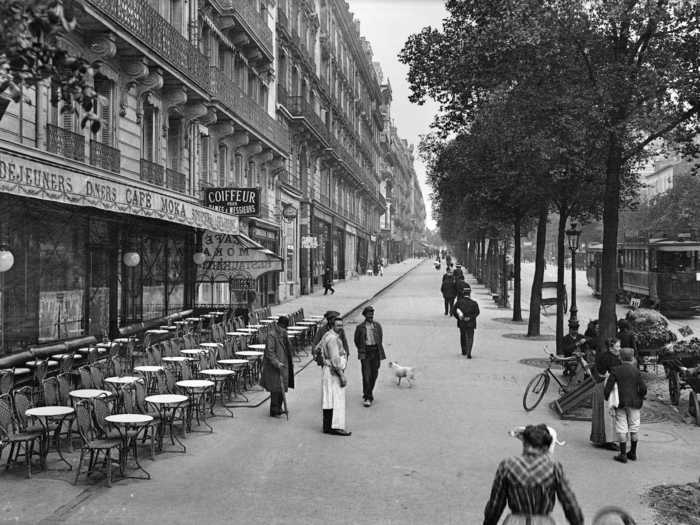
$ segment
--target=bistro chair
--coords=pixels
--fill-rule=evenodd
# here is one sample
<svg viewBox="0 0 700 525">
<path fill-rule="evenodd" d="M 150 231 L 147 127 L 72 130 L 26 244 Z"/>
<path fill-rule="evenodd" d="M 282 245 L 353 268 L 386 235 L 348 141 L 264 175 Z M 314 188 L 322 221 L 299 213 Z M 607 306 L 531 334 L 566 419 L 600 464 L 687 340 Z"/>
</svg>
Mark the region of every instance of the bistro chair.
<svg viewBox="0 0 700 525">
<path fill-rule="evenodd" d="M 140 385 L 143 387 L 139 381 L 131 385 L 127 385 L 121 390 L 123 412 L 127 414 L 133 414 L 140 413 L 136 400 L 136 385 Z M 155 417 L 147 426 L 146 430 L 143 431 L 142 442 L 150 441 L 150 458 L 155 460 L 155 446 L 160 423 Z M 127 434 L 131 439 L 135 439 L 142 430 L 128 430 Z"/>
<path fill-rule="evenodd" d="M 45 404 L 52 406 L 60 406 L 64 405 L 61 399 L 60 385 L 58 376 L 45 379 L 42 384 Z M 54 430 L 58 431 L 60 437 L 60 429 L 64 420 L 69 424 L 65 434 L 72 447 L 72 430 L 73 422 L 75 417 L 74 414 L 69 414 L 65 416 L 58 422 L 54 426 Z"/>
<path fill-rule="evenodd" d="M 38 404 L 43 404 L 42 398 L 43 394 L 42 389 L 42 382 L 45 378 L 48 372 L 48 359 L 40 360 L 36 358 L 33 370 L 33 376 L 31 394 L 31 399 Z"/>
<path fill-rule="evenodd" d="M 82 366 L 78 369 L 80 380 L 80 385 L 82 389 L 86 389 L 95 388 L 90 370 L 88 366 Z"/>
<path fill-rule="evenodd" d="M 121 436 L 118 430 L 110 426 L 110 425 L 105 418 L 114 413 L 114 403 L 105 396 L 92 399 L 92 407 L 93 417 L 99 437 L 106 439 L 113 439 Z"/>
<path fill-rule="evenodd" d="M 153 345 L 146 348 L 146 361 L 148 365 L 161 365 L 162 352 L 160 350 L 159 345 Z"/>
<path fill-rule="evenodd" d="M 102 389 L 104 381 L 104 374 L 102 370 L 98 365 L 92 365 L 88 368 L 92 383 L 93 388 Z"/>
<path fill-rule="evenodd" d="M 72 353 L 69 353 L 61 358 L 59 361 L 59 370 L 58 368 L 59 373 L 69 373 L 73 368 L 74 361 L 74 357 Z"/>
<path fill-rule="evenodd" d="M 18 463 L 19 457 L 24 457 L 25 464 L 27 469 L 27 477 L 31 479 L 31 459 L 32 455 L 37 454 L 41 459 L 43 431 L 17 431 L 17 426 L 12 413 L 13 412 L 12 403 L 8 395 L 2 395 L 0 398 L 0 453 L 5 446 L 10 445 L 10 450 L 7 458 L 6 469 L 9 469 L 11 463 Z M 22 455 L 22 448 L 25 450 Z"/>
<path fill-rule="evenodd" d="M 76 404 L 75 409 L 77 426 L 82 442 L 80 457 L 74 481 L 74 485 L 77 483 L 81 473 L 82 465 L 86 452 L 90 453 L 89 465 L 86 474 L 88 476 L 95 471 L 96 465 L 98 465 L 101 453 L 104 455 L 102 463 L 106 468 L 107 486 L 111 487 L 112 477 L 112 464 L 121 465 L 120 459 L 123 452 L 123 442 L 121 437 L 107 439 L 99 437 L 99 433 L 93 421 L 91 413 L 91 403 L 82 401 Z M 112 456 L 113 451 L 117 451 L 117 457 Z"/>
<path fill-rule="evenodd" d="M 59 400 L 59 404 L 65 406 L 70 406 L 72 405 L 69 393 L 73 388 L 73 382 L 72 375 L 68 373 L 58 374 L 56 377 L 58 384 Z"/>
<path fill-rule="evenodd" d="M 14 386 L 14 366 L 12 369 L 4 370 L 0 370 L 0 395 L 9 394 L 12 390 Z"/>
</svg>

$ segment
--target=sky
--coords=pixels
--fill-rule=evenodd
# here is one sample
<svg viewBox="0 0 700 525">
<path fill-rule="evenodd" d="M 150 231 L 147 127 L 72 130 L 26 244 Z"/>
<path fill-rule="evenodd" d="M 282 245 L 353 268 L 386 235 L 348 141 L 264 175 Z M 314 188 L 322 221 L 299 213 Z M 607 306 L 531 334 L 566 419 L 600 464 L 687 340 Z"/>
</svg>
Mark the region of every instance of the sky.
<svg viewBox="0 0 700 525">
<path fill-rule="evenodd" d="M 416 33 L 426 26 L 442 28 L 442 19 L 448 16 L 442 0 L 348 0 L 350 10 L 360 22 L 360 32 L 371 44 L 375 61 L 380 62 L 385 78 L 390 81 L 393 94 L 391 114 L 396 123 L 399 136 L 415 146 L 416 159 L 414 164 L 417 176 L 423 192 L 427 212 L 426 226 L 434 230 L 436 226 L 431 212 L 430 189 L 427 184 L 425 167 L 416 154 L 421 135 L 427 134 L 430 130 L 429 126 L 438 110 L 438 105 L 431 100 L 420 106 L 409 102 L 408 97 L 410 92 L 407 79 L 408 67 L 400 63 L 397 57 L 409 35 Z"/>
</svg>

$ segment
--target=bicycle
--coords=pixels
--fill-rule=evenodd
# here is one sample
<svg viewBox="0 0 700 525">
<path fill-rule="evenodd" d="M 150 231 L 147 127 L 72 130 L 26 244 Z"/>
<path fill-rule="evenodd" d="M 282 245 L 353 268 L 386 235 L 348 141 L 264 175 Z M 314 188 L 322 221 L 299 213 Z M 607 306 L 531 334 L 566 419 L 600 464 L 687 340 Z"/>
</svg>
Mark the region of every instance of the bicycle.
<svg viewBox="0 0 700 525">
<path fill-rule="evenodd" d="M 567 392 L 574 382 L 579 385 L 580 381 L 576 379 L 580 370 L 584 378 L 591 376 L 588 365 L 583 356 L 583 352 L 576 352 L 570 357 L 560 357 L 549 352 L 546 345 L 544 351 L 549 354 L 549 362 L 547 367 L 544 371 L 539 373 L 528 383 L 523 396 L 523 406 L 526 411 L 531 411 L 536 408 L 544 396 L 548 389 L 552 378 L 558 384 L 560 393 L 563 394 Z M 566 369 L 566 364 L 577 363 L 576 372 L 571 375 L 568 382 L 564 384 L 559 380 L 552 370 L 552 365 L 556 363 L 561 365 Z"/>
</svg>

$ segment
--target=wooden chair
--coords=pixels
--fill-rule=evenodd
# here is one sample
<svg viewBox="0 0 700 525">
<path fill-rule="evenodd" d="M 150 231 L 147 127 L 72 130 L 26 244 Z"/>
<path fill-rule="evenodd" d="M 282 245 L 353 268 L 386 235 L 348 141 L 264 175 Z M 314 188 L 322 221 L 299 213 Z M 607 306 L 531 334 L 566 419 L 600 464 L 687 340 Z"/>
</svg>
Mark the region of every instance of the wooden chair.
<svg viewBox="0 0 700 525">
<path fill-rule="evenodd" d="M 78 402 L 75 407 L 77 427 L 82 440 L 80 457 L 74 481 L 74 485 L 77 483 L 81 473 L 83 461 L 86 453 L 90 452 L 89 466 L 86 475 L 88 476 L 95 471 L 96 466 L 99 462 L 101 452 L 104 455 L 102 463 L 106 469 L 107 485 L 111 488 L 112 476 L 112 464 L 121 465 L 120 459 L 123 449 L 123 442 L 121 438 L 111 439 L 100 438 L 98 431 L 93 421 L 91 410 L 92 405 L 88 402 Z M 113 451 L 117 451 L 117 457 L 112 456 Z"/>
<path fill-rule="evenodd" d="M 17 431 L 18 426 L 13 416 L 13 411 L 12 402 L 8 394 L 0 396 L 0 453 L 5 446 L 9 445 L 10 449 L 6 465 L 6 471 L 12 463 L 18 463 L 19 457 L 23 456 L 27 471 L 27 477 L 31 479 L 31 457 L 35 454 L 41 458 L 43 433 L 42 431 Z M 34 447 L 37 446 L 36 453 Z"/>
</svg>

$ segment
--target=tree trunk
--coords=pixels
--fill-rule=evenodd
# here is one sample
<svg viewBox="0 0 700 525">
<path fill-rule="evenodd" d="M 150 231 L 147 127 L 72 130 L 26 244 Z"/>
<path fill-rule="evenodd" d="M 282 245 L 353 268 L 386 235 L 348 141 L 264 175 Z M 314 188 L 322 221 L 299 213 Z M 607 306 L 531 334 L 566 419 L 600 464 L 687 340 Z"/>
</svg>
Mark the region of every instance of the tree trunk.
<svg viewBox="0 0 700 525">
<path fill-rule="evenodd" d="M 522 321 L 521 298 L 521 222 L 519 217 L 515 222 L 514 227 L 514 245 L 513 268 L 514 285 L 513 288 L 513 321 Z"/>
<path fill-rule="evenodd" d="M 543 206 L 539 214 L 536 239 L 535 265 L 535 271 L 532 285 L 529 312 L 528 329 L 527 336 L 540 336 L 540 316 L 543 276 L 544 276 L 546 237 L 548 210 L 546 206 Z"/>
<path fill-rule="evenodd" d="M 617 137 L 611 133 L 609 138 L 610 142 L 606 170 L 606 184 L 604 198 L 603 221 L 603 245 L 601 279 L 601 300 L 599 312 L 599 321 L 601 342 L 616 335 L 616 299 L 618 279 L 617 268 L 617 238 L 619 218 L 620 186 L 620 174 L 622 167 L 622 150 Z"/>
<path fill-rule="evenodd" d="M 558 299 L 557 303 L 556 324 L 556 353 L 561 354 L 562 339 L 564 335 L 563 324 L 565 312 L 564 309 L 564 296 L 566 288 L 565 281 L 565 252 L 566 254 L 565 238 L 566 222 L 568 218 L 568 214 L 564 211 L 567 207 L 561 207 L 560 210 L 557 239 L 557 262 L 558 266 L 557 273 L 557 295 Z"/>
</svg>

